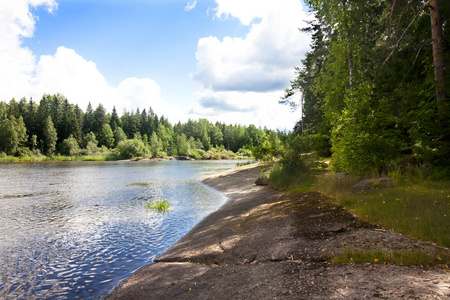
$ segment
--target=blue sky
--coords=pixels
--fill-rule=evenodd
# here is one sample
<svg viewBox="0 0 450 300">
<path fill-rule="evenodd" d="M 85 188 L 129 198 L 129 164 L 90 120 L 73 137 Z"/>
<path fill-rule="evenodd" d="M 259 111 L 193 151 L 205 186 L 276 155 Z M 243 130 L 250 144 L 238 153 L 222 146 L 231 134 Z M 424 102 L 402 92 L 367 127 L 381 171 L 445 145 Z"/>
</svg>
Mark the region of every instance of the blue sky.
<svg viewBox="0 0 450 300">
<path fill-rule="evenodd" d="M 188 118 L 202 118 L 229 123 L 254 124 L 271 128 L 291 129 L 301 113 L 291 111 L 276 102 L 294 77 L 294 66 L 298 66 L 309 46 L 309 37 L 297 30 L 308 16 L 300 1 L 294 0 L 128 0 L 8 0 L 0 4 L 0 67 L 8 72 L 0 77 L 0 101 L 24 97 L 39 100 L 43 93 L 62 93 L 72 102 L 85 108 L 89 100 L 94 106 L 101 103 L 110 111 L 113 105 L 120 110 L 152 107 L 159 115 L 164 114 L 171 122 L 184 121 Z"/>
</svg>

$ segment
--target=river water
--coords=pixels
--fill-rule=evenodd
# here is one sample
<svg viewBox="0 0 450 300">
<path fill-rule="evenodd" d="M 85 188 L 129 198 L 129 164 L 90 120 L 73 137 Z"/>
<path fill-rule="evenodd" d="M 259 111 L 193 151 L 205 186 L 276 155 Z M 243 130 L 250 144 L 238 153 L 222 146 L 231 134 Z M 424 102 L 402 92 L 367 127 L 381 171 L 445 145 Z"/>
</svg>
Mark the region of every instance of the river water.
<svg viewBox="0 0 450 300">
<path fill-rule="evenodd" d="M 141 266 L 150 262 L 186 233 L 204 217 L 220 207 L 227 200 L 224 195 L 198 182 L 202 177 L 234 167 L 237 161 L 218 161 L 148 162 L 65 162 L 0 164 L 0 299 L 97 299 L 106 294 L 119 282 Z M 169 212 L 159 213 L 145 208 L 145 203 L 161 199 L 167 200 L 170 204 Z"/>
</svg>

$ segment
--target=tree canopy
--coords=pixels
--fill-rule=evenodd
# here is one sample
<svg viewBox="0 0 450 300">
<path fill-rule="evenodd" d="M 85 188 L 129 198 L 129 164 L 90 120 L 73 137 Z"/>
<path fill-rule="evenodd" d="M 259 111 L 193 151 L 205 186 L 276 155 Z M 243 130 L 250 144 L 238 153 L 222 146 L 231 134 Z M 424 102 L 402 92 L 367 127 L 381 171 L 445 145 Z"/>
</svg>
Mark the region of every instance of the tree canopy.
<svg viewBox="0 0 450 300">
<path fill-rule="evenodd" d="M 420 160 L 441 165 L 450 165 L 449 112 L 450 72 L 435 72 L 438 63 L 433 57 L 437 39 L 442 43 L 437 55 L 441 60 L 439 68 L 447 71 L 450 61 L 449 49 L 450 43 L 450 24 L 441 20 L 450 20 L 450 7 L 438 1 L 386 0 L 371 1 L 351 0 L 305 0 L 315 17 L 304 30 L 312 35 L 311 49 L 302 61 L 302 67 L 297 69 L 297 78 L 292 81 L 281 102 L 298 105 L 290 101 L 295 93 L 302 93 L 303 109 L 302 118 L 295 128 L 296 133 L 326 137 L 335 168 L 360 173 L 382 170 L 405 155 L 416 155 Z M 434 35 L 435 28 L 440 29 L 441 37 Z M 437 8 L 440 20 L 433 21 Z"/>
<path fill-rule="evenodd" d="M 229 125 L 218 122 L 214 124 L 205 119 L 189 120 L 185 123 L 172 124 L 163 116 L 156 115 L 150 106 L 148 109 L 125 110 L 120 117 L 115 108 L 109 114 L 101 103 L 95 109 L 90 102 L 84 113 L 77 105 L 72 104 L 61 94 L 54 95 L 43 95 L 39 103 L 23 98 L 18 102 L 13 98 L 9 103 L 0 102 L 0 152 L 4 152 L 10 155 L 20 155 L 24 149 L 26 153 L 33 151 L 51 155 L 55 153 L 72 156 L 82 154 L 91 155 L 102 147 L 110 149 L 116 148 L 121 157 L 127 157 L 131 155 L 150 155 L 154 157 L 171 156 L 189 156 L 197 158 L 217 158 L 222 157 L 216 153 L 220 150 L 236 152 L 245 147 L 249 149 L 260 145 L 272 131 L 253 126 Z M 206 154 L 209 150 L 214 152 Z"/>
</svg>

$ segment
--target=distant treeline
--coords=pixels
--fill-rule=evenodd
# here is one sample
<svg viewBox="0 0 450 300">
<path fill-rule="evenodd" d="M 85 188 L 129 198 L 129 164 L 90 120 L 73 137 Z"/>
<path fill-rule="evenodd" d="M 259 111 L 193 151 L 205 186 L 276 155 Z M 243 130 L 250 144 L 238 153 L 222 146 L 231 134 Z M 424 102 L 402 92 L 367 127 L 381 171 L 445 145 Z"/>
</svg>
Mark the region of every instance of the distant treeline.
<svg viewBox="0 0 450 300">
<path fill-rule="evenodd" d="M 115 108 L 109 114 L 101 103 L 94 109 L 90 103 L 84 112 L 78 105 L 72 104 L 61 94 L 43 96 L 39 103 L 23 98 L 17 102 L 14 98 L 8 103 L 0 102 L 0 152 L 15 156 L 34 155 L 51 155 L 58 154 L 71 156 L 84 155 L 91 155 L 101 151 L 107 152 L 111 149 L 115 149 L 115 155 L 119 158 L 124 158 L 140 156 L 154 157 L 177 156 L 186 156 L 207 159 L 227 158 L 231 152 L 244 156 L 251 155 L 251 148 L 258 146 L 265 141 L 283 134 L 266 129 L 258 128 L 254 126 L 228 125 L 218 122 L 214 124 L 205 119 L 191 120 L 183 124 L 179 122 L 173 126 L 164 116 L 158 117 L 151 108 L 142 110 L 138 108 L 130 112 L 125 110 L 120 117 Z"/>
</svg>

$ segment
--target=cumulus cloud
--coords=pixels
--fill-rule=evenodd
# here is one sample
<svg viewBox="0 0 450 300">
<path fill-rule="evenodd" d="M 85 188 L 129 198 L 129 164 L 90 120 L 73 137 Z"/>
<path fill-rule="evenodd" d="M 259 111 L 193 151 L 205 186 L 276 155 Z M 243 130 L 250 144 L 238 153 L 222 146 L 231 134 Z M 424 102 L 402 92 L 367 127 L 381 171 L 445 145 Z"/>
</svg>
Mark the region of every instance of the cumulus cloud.
<svg viewBox="0 0 450 300">
<path fill-rule="evenodd" d="M 57 8 L 56 2 L 52 0 L 35 0 L 31 1 L 0 1 L 0 65 L 2 69 L 0 73 L 0 86 L 1 96 L 9 99 L 15 96 L 19 93 L 28 93 L 32 88 L 30 81 L 34 71 L 35 63 L 36 58 L 28 48 L 22 47 L 22 39 L 32 37 L 35 29 L 35 18 L 30 12 L 30 7 L 35 7 L 44 5 L 50 13 Z"/>
<path fill-rule="evenodd" d="M 196 0 L 193 0 L 189 1 L 185 7 L 185 11 L 189 11 L 195 8 L 195 7 L 197 3 L 197 1 Z"/>
<path fill-rule="evenodd" d="M 159 86 L 154 80 L 147 78 L 128 78 L 119 83 L 117 87 L 113 87 L 109 85 L 104 77 L 98 70 L 95 63 L 91 61 L 87 61 L 73 50 L 63 47 L 59 47 L 54 55 L 46 55 L 41 57 L 36 67 L 36 75 L 31 81 L 34 88 L 33 93 L 37 96 L 47 93 L 47 94 L 62 93 L 72 102 L 77 103 L 83 110 L 90 101 L 92 105 L 96 106 L 100 103 L 110 110 L 114 105 L 119 112 L 125 109 L 129 110 L 151 106 L 158 114 L 166 114 L 170 111 L 166 106 L 164 102 L 161 98 L 161 91 Z"/>
<path fill-rule="evenodd" d="M 157 114 L 166 114 L 175 109 L 168 107 L 161 98 L 161 90 L 156 82 L 148 78 L 128 78 L 124 80 L 116 87 L 110 86 L 93 61 L 86 60 L 72 49 L 64 47 L 58 47 L 55 54 L 41 56 L 38 61 L 30 49 L 23 47 L 21 39 L 33 37 L 36 20 L 30 11 L 31 7 L 45 6 L 50 13 L 57 8 L 57 3 L 53 0 L 16 0 L 0 2 L 0 64 L 2 68 L 0 75 L 0 101 L 9 101 L 13 96 L 17 99 L 24 96 L 40 99 L 44 93 L 49 94 L 62 93 L 73 103 L 77 104 L 84 110 L 90 101 L 94 107 L 101 103 L 110 111 L 114 105 L 119 112 L 125 109 L 130 110 L 138 107 L 142 108 L 151 106 Z"/>
<path fill-rule="evenodd" d="M 306 27 L 305 20 L 309 17 L 302 9 L 301 2 L 297 0 L 264 1 L 258 0 L 216 0 L 215 16 L 224 20 L 228 18 L 237 18 L 241 23 L 249 28 L 246 37 L 226 37 L 221 40 L 213 36 L 202 38 L 198 41 L 196 57 L 197 61 L 196 73 L 191 76 L 201 91 L 208 91 L 206 97 L 200 97 L 195 111 L 211 115 L 222 113 L 226 110 L 230 112 L 249 109 L 258 114 L 265 115 L 263 107 L 271 107 L 272 112 L 278 111 L 284 117 L 288 117 L 289 109 L 278 104 L 282 92 L 294 77 L 294 66 L 299 64 L 302 57 L 309 48 L 310 38 L 305 34 L 300 32 L 298 28 Z M 247 105 L 253 101 L 259 101 L 258 105 Z M 295 124 L 291 119 L 290 123 Z"/>
<path fill-rule="evenodd" d="M 215 37 L 206 37 L 199 40 L 196 55 L 198 61 L 196 73 L 192 76 L 196 82 L 203 87 L 216 91 L 255 91 L 262 92 L 273 91 L 285 88 L 289 80 L 293 78 L 293 66 L 299 63 L 301 57 L 309 47 L 309 38 L 306 34 L 299 32 L 298 28 L 306 26 L 303 20 L 308 17 L 302 10 L 301 3 L 297 0 L 264 1 L 248 0 L 217 0 L 218 6 L 216 15 L 220 17 L 236 17 L 245 25 L 249 25 L 249 31 L 245 38 L 235 37 L 225 37 L 222 41 Z M 251 22 L 256 19 L 259 22 Z"/>
<path fill-rule="evenodd" d="M 257 126 L 275 129 L 292 129 L 301 116 L 299 111 L 292 113 L 288 107 L 278 104 L 277 100 L 282 93 L 278 92 L 261 93 L 253 92 L 220 92 L 204 91 L 198 93 L 199 101 L 191 108 L 190 113 L 191 117 L 195 118 L 206 117 L 213 122 L 218 121 L 234 124 L 241 124 L 248 125 L 253 124 Z"/>
</svg>

